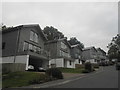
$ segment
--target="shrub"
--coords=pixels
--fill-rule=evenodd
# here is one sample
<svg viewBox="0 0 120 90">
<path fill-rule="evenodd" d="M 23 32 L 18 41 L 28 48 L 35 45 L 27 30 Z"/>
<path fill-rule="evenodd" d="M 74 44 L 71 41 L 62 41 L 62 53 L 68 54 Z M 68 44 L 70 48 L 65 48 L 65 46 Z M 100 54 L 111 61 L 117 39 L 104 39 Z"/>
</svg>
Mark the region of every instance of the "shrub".
<svg viewBox="0 0 120 90">
<path fill-rule="evenodd" d="M 29 84 L 39 84 L 45 82 L 50 81 L 49 77 L 46 75 L 40 74 L 40 75 L 36 77 L 29 81 Z"/>
<path fill-rule="evenodd" d="M 89 72 L 93 71 L 93 68 L 91 63 L 90 62 L 86 62 L 88 63 L 85 63 L 85 70 L 88 70 Z"/>
<path fill-rule="evenodd" d="M 63 79 L 63 76 L 61 71 L 57 68 L 51 68 L 46 70 L 46 75 L 50 76 L 52 79 Z"/>
<path fill-rule="evenodd" d="M 99 64 L 92 64 L 94 68 L 99 68 Z"/>
</svg>

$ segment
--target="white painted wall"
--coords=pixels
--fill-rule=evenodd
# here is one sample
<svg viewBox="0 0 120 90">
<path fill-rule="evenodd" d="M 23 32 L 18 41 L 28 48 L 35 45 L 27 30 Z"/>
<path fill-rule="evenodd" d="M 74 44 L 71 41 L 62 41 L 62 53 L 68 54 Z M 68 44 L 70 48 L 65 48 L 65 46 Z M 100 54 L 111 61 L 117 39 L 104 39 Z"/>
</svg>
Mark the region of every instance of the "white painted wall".
<svg viewBox="0 0 120 90">
<path fill-rule="evenodd" d="M 64 63 L 63 65 L 64 61 L 63 63 L 63 58 L 59 58 L 57 59 L 52 59 L 49 61 L 49 65 L 54 64 L 56 64 L 56 67 L 64 67 Z"/>
<path fill-rule="evenodd" d="M 21 63 L 26 64 L 26 70 L 28 70 L 28 65 L 29 59 L 29 55 L 23 55 L 19 56 L 16 56 L 15 63 Z M 2 57 L 2 63 L 14 63 L 14 56 L 9 56 L 11 57 Z"/>
<path fill-rule="evenodd" d="M 27 58 L 28 60 L 28 55 L 23 55 L 19 56 L 16 56 L 15 63 L 21 63 L 26 64 Z M 14 63 L 14 56 L 10 56 L 8 57 L 2 57 L 2 63 Z"/>
<path fill-rule="evenodd" d="M 67 68 L 75 68 L 75 62 L 71 62 L 71 66 L 70 63 L 70 62 L 71 61 L 67 60 Z"/>
<path fill-rule="evenodd" d="M 56 64 L 56 67 L 64 67 L 64 59 L 63 58 L 59 58 L 57 59 L 52 59 L 49 61 L 49 65 L 51 68 L 51 64 Z M 71 66 L 69 60 L 66 60 L 66 62 L 67 66 L 66 64 L 67 68 L 75 68 L 75 62 L 71 62 Z"/>
<path fill-rule="evenodd" d="M 79 62 L 79 59 L 75 59 L 75 64 L 81 64 L 82 64 L 82 61 L 80 61 L 80 63 Z"/>
<path fill-rule="evenodd" d="M 94 59 L 90 59 L 85 61 L 88 62 L 92 63 L 97 64 L 97 61 L 96 63 Z"/>
<path fill-rule="evenodd" d="M 2 63 L 14 63 L 14 56 L 9 56 L 11 57 L 2 57 Z"/>
<path fill-rule="evenodd" d="M 56 66 L 59 67 L 64 67 L 64 62 L 63 58 L 58 58 L 60 59 L 56 59 Z"/>
</svg>

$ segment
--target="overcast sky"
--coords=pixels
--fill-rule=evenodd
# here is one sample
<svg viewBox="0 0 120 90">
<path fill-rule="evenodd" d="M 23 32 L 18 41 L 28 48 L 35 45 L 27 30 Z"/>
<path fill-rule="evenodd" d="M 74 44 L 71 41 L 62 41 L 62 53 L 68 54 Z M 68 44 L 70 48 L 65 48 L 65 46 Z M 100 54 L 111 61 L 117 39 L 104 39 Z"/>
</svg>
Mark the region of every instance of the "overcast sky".
<svg viewBox="0 0 120 90">
<path fill-rule="evenodd" d="M 111 41 L 112 37 L 116 35 L 118 32 L 118 3 L 116 2 L 71 2 L 37 2 L 26 2 L 20 3 L 16 2 L 5 2 L 3 3 L 2 4 L 2 21 L 5 25 L 10 26 L 16 26 L 24 24 L 39 24 L 42 29 L 46 26 L 52 26 L 56 28 L 65 35 L 68 39 L 71 37 L 75 37 L 85 45 L 85 47 L 94 46 L 97 48 L 100 47 L 106 51 L 107 51 L 107 47 L 106 49 L 107 44 Z"/>
</svg>

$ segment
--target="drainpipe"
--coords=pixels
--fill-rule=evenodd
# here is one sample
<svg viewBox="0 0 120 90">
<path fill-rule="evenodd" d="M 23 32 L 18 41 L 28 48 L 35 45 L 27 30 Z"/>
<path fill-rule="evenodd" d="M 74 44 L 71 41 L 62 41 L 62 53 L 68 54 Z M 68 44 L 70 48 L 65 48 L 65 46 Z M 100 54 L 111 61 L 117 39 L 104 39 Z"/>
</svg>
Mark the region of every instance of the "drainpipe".
<svg viewBox="0 0 120 90">
<path fill-rule="evenodd" d="M 55 61 L 55 66 L 56 68 L 56 64 L 57 52 L 57 41 L 56 43 L 56 50 Z"/>
<path fill-rule="evenodd" d="M 18 30 L 16 43 L 15 48 L 15 52 L 14 59 L 14 63 L 15 63 L 18 50 L 19 41 L 20 35 L 20 30 L 21 29 L 17 28 Z"/>
</svg>

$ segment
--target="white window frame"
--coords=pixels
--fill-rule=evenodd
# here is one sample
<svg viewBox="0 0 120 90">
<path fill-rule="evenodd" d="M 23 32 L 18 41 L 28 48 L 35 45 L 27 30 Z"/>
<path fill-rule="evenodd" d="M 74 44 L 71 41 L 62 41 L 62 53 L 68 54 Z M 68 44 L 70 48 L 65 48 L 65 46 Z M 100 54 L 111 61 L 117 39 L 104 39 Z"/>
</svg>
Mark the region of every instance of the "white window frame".
<svg viewBox="0 0 120 90">
<path fill-rule="evenodd" d="M 30 33 L 30 40 L 35 42 L 38 43 L 38 37 L 39 39 L 38 34 L 31 30 Z"/>
</svg>

